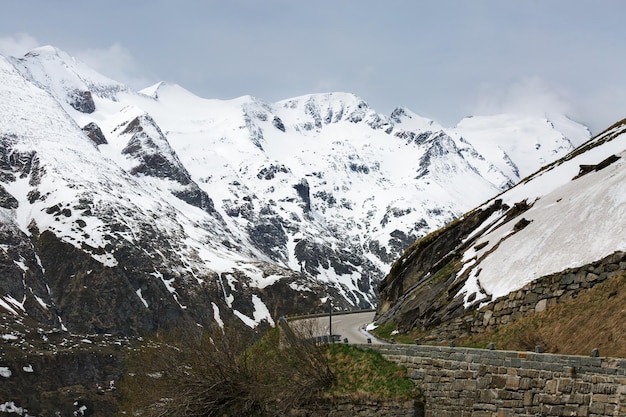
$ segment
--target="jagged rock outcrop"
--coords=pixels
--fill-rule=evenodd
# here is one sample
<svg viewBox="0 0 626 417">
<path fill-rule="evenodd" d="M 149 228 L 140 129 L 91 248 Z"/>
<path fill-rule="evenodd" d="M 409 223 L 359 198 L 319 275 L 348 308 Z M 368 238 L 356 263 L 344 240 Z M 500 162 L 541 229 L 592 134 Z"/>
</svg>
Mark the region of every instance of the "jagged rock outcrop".
<svg viewBox="0 0 626 417">
<path fill-rule="evenodd" d="M 82 113 L 90 114 L 97 110 L 90 91 L 85 91 L 73 90 L 68 95 L 68 100 L 70 105 L 76 110 Z"/>
<path fill-rule="evenodd" d="M 81 129 L 86 133 L 86 134 L 92 141 L 96 146 L 106 144 L 108 144 L 107 140 L 99 126 L 95 122 L 90 122 Z"/>
</svg>

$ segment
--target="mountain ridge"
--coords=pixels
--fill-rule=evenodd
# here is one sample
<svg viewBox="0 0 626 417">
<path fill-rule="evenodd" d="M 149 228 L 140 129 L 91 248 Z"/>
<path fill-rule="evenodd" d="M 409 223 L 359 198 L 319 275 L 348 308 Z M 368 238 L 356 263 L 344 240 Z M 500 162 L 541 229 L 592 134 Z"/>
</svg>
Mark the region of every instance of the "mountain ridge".
<svg viewBox="0 0 626 417">
<path fill-rule="evenodd" d="M 177 321 L 207 325 L 237 318 L 249 325 L 271 324 L 280 315 L 327 308 L 325 300 L 330 296 L 336 309 L 372 307 L 377 301 L 376 287 L 391 263 L 410 243 L 520 180 L 498 168 L 507 162 L 487 159 L 476 150 L 459 127 L 452 131 L 400 107 L 389 116 L 377 114 L 365 101 L 350 93 L 313 94 L 270 103 L 248 96 L 227 100 L 203 99 L 179 86 L 162 83 L 137 92 L 98 74 L 57 49 L 43 47 L 20 58 L 1 59 L 0 135 L 5 149 L 2 183 L 6 228 L 19 225 L 25 258 L 42 259 L 23 269 L 16 254 L 5 258 L 7 268 L 36 276 L 35 283 L 17 291 L 14 280 L 5 279 L 0 285 L 6 305 L 25 305 L 25 299 L 44 300 L 38 308 L 47 321 L 70 329 L 128 334 L 149 331 Z M 522 125 L 529 138 L 549 132 L 554 141 L 536 148 L 533 158 L 559 156 L 586 132 L 580 124 L 573 138 L 564 137 L 542 119 Z M 100 320 L 106 299 L 99 300 L 103 281 L 120 288 L 104 292 L 119 312 Z M 78 320 L 77 309 L 67 299 L 67 291 L 98 306 L 86 305 L 88 319 Z M 81 260 L 69 269 L 55 264 L 69 255 Z M 129 313 L 137 318 L 124 325 Z M 46 280 L 55 282 L 44 292 Z M 30 287 L 41 289 L 28 296 Z"/>
</svg>

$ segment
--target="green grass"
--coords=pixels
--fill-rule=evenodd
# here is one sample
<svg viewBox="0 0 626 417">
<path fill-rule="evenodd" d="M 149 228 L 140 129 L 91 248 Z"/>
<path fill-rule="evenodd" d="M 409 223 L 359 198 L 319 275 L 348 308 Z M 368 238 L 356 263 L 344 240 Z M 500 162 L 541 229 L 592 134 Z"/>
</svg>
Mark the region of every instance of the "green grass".
<svg viewBox="0 0 626 417">
<path fill-rule="evenodd" d="M 400 366 L 388 361 L 379 353 L 370 349 L 362 350 L 347 344 L 328 345 L 328 354 L 329 365 L 337 380 L 336 384 L 326 393 L 331 396 L 350 397 L 370 399 L 416 399 L 420 395 L 419 391 L 408 377 L 406 368 Z"/>
<path fill-rule="evenodd" d="M 406 344 L 411 344 L 415 343 L 415 339 L 422 337 L 423 332 L 419 330 L 415 329 L 407 333 L 393 333 L 397 331 L 396 323 L 391 322 L 387 322 L 377 327 L 370 332 L 378 338 L 384 340 L 391 341 L 392 337 L 395 343 Z"/>
<path fill-rule="evenodd" d="M 358 399 L 414 399 L 419 396 L 419 392 L 412 381 L 408 378 L 407 369 L 387 360 L 379 353 L 372 350 L 362 350 L 350 345 L 337 343 L 326 346 L 325 350 L 329 368 L 336 378 L 336 383 L 324 393 L 329 397 L 348 397 Z M 247 351 L 254 357 L 258 352 L 263 352 L 262 357 L 273 356 L 272 351 L 280 356 L 281 352 L 278 348 L 281 330 L 277 327 L 270 330 Z M 390 333 L 395 329 L 390 329 Z"/>
<path fill-rule="evenodd" d="M 444 282 L 454 273 L 460 270 L 462 265 L 460 259 L 454 259 L 446 264 L 446 265 L 437 271 L 429 280 L 432 283 L 436 284 Z"/>
<path fill-rule="evenodd" d="M 373 330 L 370 332 L 379 338 L 381 339 L 388 340 L 392 337 L 393 337 L 392 333 L 396 330 L 396 326 L 395 323 L 391 322 L 387 322 L 377 327 Z"/>
</svg>

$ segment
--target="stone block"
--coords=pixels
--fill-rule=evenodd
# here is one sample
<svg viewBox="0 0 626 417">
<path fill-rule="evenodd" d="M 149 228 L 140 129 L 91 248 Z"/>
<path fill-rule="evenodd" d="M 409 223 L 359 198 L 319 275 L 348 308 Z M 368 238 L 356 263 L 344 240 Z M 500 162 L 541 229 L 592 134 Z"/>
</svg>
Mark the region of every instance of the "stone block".
<svg viewBox="0 0 626 417">
<path fill-rule="evenodd" d="M 492 412 L 488 411 L 480 410 L 476 410 L 472 412 L 471 417 L 493 417 L 493 416 Z M 439 415 L 437 414 L 432 414 L 435 415 Z"/>
<path fill-rule="evenodd" d="M 496 417 L 510 417 L 514 416 L 513 411 L 514 410 L 506 409 L 501 409 L 497 411 Z"/>
<path fill-rule="evenodd" d="M 479 403 L 473 405 L 473 410 L 476 411 L 485 411 L 489 412 L 488 416 L 492 416 L 492 413 L 497 411 L 497 408 L 495 404 L 485 403 Z"/>
<path fill-rule="evenodd" d="M 426 375 L 426 372 L 422 369 L 415 369 L 411 372 L 410 377 L 411 379 L 418 380 L 423 380 Z"/>
<path fill-rule="evenodd" d="M 617 385 L 613 384 L 605 383 L 597 383 L 592 386 L 592 393 L 595 394 L 609 395 L 613 395 L 617 393 Z"/>
<path fill-rule="evenodd" d="M 523 403 L 524 407 L 530 407 L 534 403 L 533 401 L 535 394 L 531 391 L 525 391 L 524 394 Z"/>
<path fill-rule="evenodd" d="M 558 411 L 554 406 L 547 404 L 541 404 L 540 407 L 540 414 L 538 415 L 547 416 L 559 416 Z"/>
<path fill-rule="evenodd" d="M 509 390 L 517 390 L 520 388 L 520 384 L 521 378 L 516 376 L 507 376 L 506 381 L 505 388 Z"/>
<path fill-rule="evenodd" d="M 560 378 L 558 381 L 558 386 L 557 391 L 561 393 L 570 393 L 572 392 L 573 384 L 571 379 L 567 378 Z"/>
<path fill-rule="evenodd" d="M 560 282 L 561 285 L 566 286 L 571 284 L 575 282 L 576 280 L 576 275 L 572 273 L 569 273 L 561 277 Z"/>
<path fill-rule="evenodd" d="M 592 414 L 604 414 L 605 412 L 605 406 L 602 402 L 593 401 L 589 406 L 589 413 Z"/>
<path fill-rule="evenodd" d="M 545 310 L 547 306 L 547 299 L 541 299 L 543 300 L 539 300 L 535 306 L 535 312 L 541 312 Z"/>
<path fill-rule="evenodd" d="M 490 388 L 491 381 L 491 377 L 490 375 L 486 375 L 481 377 L 480 376 L 476 379 L 477 385 L 477 389 L 486 389 Z"/>
<path fill-rule="evenodd" d="M 568 404 L 587 405 L 589 404 L 591 399 L 591 395 L 587 394 L 574 393 L 569 395 L 565 398 L 565 402 Z"/>
<path fill-rule="evenodd" d="M 548 380 L 545 385 L 544 390 L 544 392 L 550 394 L 554 394 L 556 393 L 557 385 L 557 381 L 555 380 Z"/>
<path fill-rule="evenodd" d="M 489 387 L 493 388 L 497 388 L 501 389 L 505 387 L 506 385 L 506 377 L 498 375 L 492 375 L 489 383 Z"/>
<path fill-rule="evenodd" d="M 521 377 L 520 379 L 518 388 L 521 390 L 526 390 L 530 389 L 531 385 L 532 379 L 527 377 Z"/>
<path fill-rule="evenodd" d="M 532 292 L 527 294 L 525 299 L 525 303 L 532 305 L 536 304 L 539 300 L 539 294 Z"/>
<path fill-rule="evenodd" d="M 579 417 L 587 417 L 589 414 L 589 408 L 586 406 L 579 406 L 577 409 L 576 416 Z"/>
<path fill-rule="evenodd" d="M 504 362 L 506 366 L 511 368 L 509 371 L 513 370 L 522 366 L 522 360 L 517 358 L 511 358 L 513 359 L 508 359 Z"/>
</svg>

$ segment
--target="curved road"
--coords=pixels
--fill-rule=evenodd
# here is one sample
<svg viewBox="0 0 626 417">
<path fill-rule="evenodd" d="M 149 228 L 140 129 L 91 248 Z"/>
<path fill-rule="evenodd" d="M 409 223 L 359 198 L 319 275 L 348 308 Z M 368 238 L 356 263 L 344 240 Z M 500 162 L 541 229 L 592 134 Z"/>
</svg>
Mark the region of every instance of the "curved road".
<svg viewBox="0 0 626 417">
<path fill-rule="evenodd" d="M 374 320 L 375 312 L 363 312 L 361 313 L 337 314 L 332 316 L 332 334 L 340 336 L 342 342 L 346 337 L 349 343 L 353 343 L 357 344 L 361 343 L 366 344 L 369 337 L 372 344 L 378 344 L 383 343 L 370 334 L 363 329 Z M 320 333 L 319 336 L 324 336 L 329 334 L 329 315 L 321 317 L 303 320 L 314 320 L 314 327 Z"/>
</svg>

